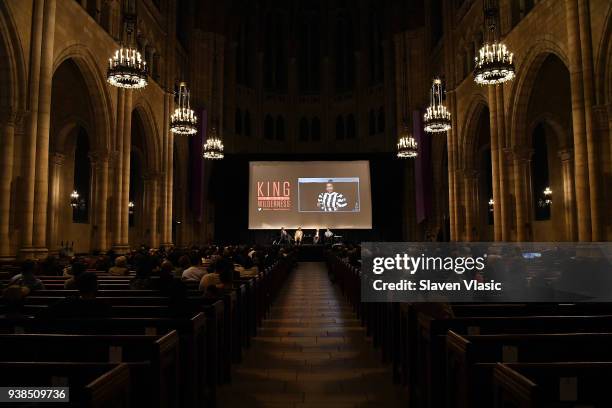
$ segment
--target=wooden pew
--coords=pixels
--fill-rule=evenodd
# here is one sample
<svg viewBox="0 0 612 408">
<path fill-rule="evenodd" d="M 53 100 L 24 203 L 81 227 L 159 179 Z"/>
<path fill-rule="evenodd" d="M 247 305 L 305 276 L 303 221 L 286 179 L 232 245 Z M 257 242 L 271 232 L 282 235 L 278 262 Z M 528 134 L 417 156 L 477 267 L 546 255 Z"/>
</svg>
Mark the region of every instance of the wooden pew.
<svg viewBox="0 0 612 408">
<path fill-rule="evenodd" d="M 134 388 L 130 377 L 133 371 L 144 370 L 151 366 L 147 363 L 93 363 L 71 362 L 0 362 L 0 385 L 7 387 L 69 387 L 69 402 L 55 403 L 50 402 L 30 403 L 26 406 L 55 407 L 93 408 L 114 407 L 138 407 L 139 397 L 149 390 Z"/>
<path fill-rule="evenodd" d="M 434 407 L 443 406 L 443 392 L 445 388 L 445 353 L 446 333 L 451 330 L 459 334 L 494 334 L 529 333 L 612 332 L 612 315 L 590 316 L 523 316 L 501 317 L 465 317 L 446 319 L 436 319 L 420 312 L 417 317 L 417 335 L 414 347 L 416 356 L 414 397 L 418 400 L 418 407 Z"/>
<path fill-rule="evenodd" d="M 142 406 L 165 408 L 179 406 L 178 390 L 179 364 L 178 348 L 179 340 L 177 332 L 173 330 L 164 336 L 146 335 L 73 335 L 51 334 L 0 334 L 0 361 L 48 361 L 103 362 L 151 362 L 151 369 L 140 375 L 134 375 L 134 379 L 139 378 L 145 379 L 149 392 L 142 397 Z"/>
<path fill-rule="evenodd" d="M 491 406 L 493 402 L 492 371 L 496 362 L 510 363 L 572 361 L 612 361 L 611 334 L 606 333 L 538 334 L 509 334 L 463 336 L 450 331 L 447 337 L 447 373 L 446 406 L 466 408 Z"/>
<path fill-rule="evenodd" d="M 501 408 L 513 407 L 518 408 L 540 408 L 583 407 L 602 408 L 611 406 L 610 390 L 607 380 L 612 377 L 612 362 L 562 362 L 554 363 L 504 364 L 498 363 L 495 368 L 493 378 L 495 393 L 494 407 Z"/>
<path fill-rule="evenodd" d="M 173 330 L 177 331 L 179 336 L 180 362 L 180 388 L 181 406 L 201 406 L 207 401 L 214 404 L 216 396 L 216 366 L 210 364 L 207 359 L 206 317 L 203 312 L 191 317 L 157 318 L 116 318 L 56 319 L 51 320 L 45 319 L 4 319 L 0 320 L 0 332 L 8 334 L 14 333 L 84 334 L 157 335 L 166 334 Z"/>
</svg>

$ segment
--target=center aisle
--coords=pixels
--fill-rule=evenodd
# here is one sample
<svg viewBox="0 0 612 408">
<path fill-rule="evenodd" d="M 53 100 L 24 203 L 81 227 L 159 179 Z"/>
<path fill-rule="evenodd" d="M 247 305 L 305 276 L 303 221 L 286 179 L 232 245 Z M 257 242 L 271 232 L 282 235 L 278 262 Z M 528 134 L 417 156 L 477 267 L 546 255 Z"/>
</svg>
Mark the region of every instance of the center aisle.
<svg viewBox="0 0 612 408">
<path fill-rule="evenodd" d="M 358 320 L 338 288 L 334 287 L 329 280 L 324 262 L 300 262 L 297 267 L 288 277 L 281 292 L 271 308 L 271 314 L 260 329 L 242 363 L 234 367 L 232 384 L 220 387 L 218 407 L 222 408 L 233 407 L 247 408 L 258 407 L 300 408 L 307 407 L 408 407 L 407 396 L 403 390 L 392 384 L 390 368 L 382 364 L 380 354 L 374 350 Z"/>
</svg>

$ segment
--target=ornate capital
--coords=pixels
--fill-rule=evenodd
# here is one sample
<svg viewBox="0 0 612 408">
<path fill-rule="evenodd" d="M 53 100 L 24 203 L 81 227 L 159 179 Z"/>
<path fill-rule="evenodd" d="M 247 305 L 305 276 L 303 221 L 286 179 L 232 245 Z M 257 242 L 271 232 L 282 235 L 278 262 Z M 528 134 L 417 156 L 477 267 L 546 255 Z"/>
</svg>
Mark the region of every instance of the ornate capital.
<svg viewBox="0 0 612 408">
<path fill-rule="evenodd" d="M 109 151 L 105 149 L 101 150 L 90 151 L 89 156 L 92 165 L 99 164 L 106 162 L 110 160 L 111 155 Z"/>
<path fill-rule="evenodd" d="M 532 148 L 521 146 L 516 146 L 511 148 L 507 148 L 506 151 L 509 159 L 519 162 L 525 162 L 530 161 L 534 151 Z"/>
<path fill-rule="evenodd" d="M 57 166 L 62 166 L 64 165 L 66 156 L 64 154 L 57 152 L 53 152 L 51 155 L 51 159 L 53 164 Z"/>
<path fill-rule="evenodd" d="M 573 148 L 563 148 L 565 149 L 561 149 L 557 152 L 558 156 L 561 160 L 563 162 L 569 161 L 573 159 Z"/>
</svg>

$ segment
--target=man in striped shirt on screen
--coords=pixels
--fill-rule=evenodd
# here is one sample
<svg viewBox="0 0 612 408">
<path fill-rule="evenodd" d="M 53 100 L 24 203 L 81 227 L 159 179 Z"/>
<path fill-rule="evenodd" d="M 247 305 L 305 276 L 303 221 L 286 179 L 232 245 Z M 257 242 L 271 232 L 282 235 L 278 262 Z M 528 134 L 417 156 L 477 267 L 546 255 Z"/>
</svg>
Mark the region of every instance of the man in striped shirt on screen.
<svg viewBox="0 0 612 408">
<path fill-rule="evenodd" d="M 333 184 L 331 180 L 329 180 L 326 185 L 326 192 L 320 193 L 318 197 L 317 203 L 317 207 L 326 212 L 330 212 L 337 211 L 347 206 L 347 201 L 345 196 L 341 193 L 335 192 Z"/>
</svg>

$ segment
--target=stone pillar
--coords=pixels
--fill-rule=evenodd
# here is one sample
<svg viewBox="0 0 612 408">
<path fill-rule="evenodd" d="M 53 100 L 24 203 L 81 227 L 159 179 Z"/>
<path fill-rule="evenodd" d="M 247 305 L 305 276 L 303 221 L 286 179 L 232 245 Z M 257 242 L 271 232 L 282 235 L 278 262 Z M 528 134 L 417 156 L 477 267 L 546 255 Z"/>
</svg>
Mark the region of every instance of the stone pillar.
<svg viewBox="0 0 612 408">
<path fill-rule="evenodd" d="M 588 150 L 586 130 L 586 121 L 584 107 L 584 90 L 582 61 L 577 0 L 565 0 L 568 49 L 572 107 L 572 119 L 574 150 L 574 160 L 576 203 L 579 241 L 591 241 L 592 237 L 589 173 L 588 162 Z"/>
<path fill-rule="evenodd" d="M 30 109 L 27 126 L 27 134 L 23 144 L 23 173 L 24 193 L 21 202 L 22 209 L 21 238 L 21 257 L 35 257 L 32 249 L 34 202 L 36 163 L 36 147 L 38 120 L 39 90 L 44 11 L 44 0 L 36 0 L 33 4 L 32 33 L 31 38 L 29 76 L 28 83 L 29 87 L 28 104 Z"/>
<path fill-rule="evenodd" d="M 174 133 L 167 131 L 165 154 L 164 169 L 162 176 L 164 180 L 164 191 L 162 195 L 163 214 L 162 217 L 162 244 L 166 247 L 172 246 L 173 210 L 173 181 L 174 137 Z M 173 100 L 172 95 L 169 94 L 165 96 L 170 112 L 173 108 Z"/>
<path fill-rule="evenodd" d="M 41 58 L 37 133 L 36 150 L 35 194 L 33 228 L 33 246 L 42 256 L 47 250 L 47 213 L 49 180 L 48 182 L 49 158 L 50 119 L 53 67 L 53 49 L 55 28 L 56 0 L 45 0 L 45 19 L 43 31 L 44 42 L 41 52 Z"/>
<path fill-rule="evenodd" d="M 582 77 L 584 92 L 584 105 L 586 140 L 587 146 L 588 169 L 590 204 L 592 237 L 590 238 L 594 241 L 598 241 L 603 238 L 604 226 L 601 217 L 601 213 L 600 209 L 601 203 L 600 173 L 601 169 L 599 157 L 599 149 L 596 134 L 595 116 L 593 112 L 593 106 L 595 101 L 593 57 L 592 47 L 591 20 L 589 6 L 589 0 L 578 0 L 578 12 L 580 35 L 580 48 L 582 63 Z"/>
<path fill-rule="evenodd" d="M 476 206 L 478 202 L 478 172 L 472 169 L 464 170 L 464 190 L 465 204 L 466 218 L 465 216 L 466 224 L 466 241 L 473 241 L 477 239 L 476 229 L 476 215 L 478 212 Z"/>
<path fill-rule="evenodd" d="M 514 165 L 513 167 L 514 177 L 514 190 L 516 209 L 516 240 L 519 242 L 524 242 L 531 239 L 530 235 L 529 226 L 531 222 L 530 212 L 532 203 L 529 199 L 530 195 L 528 191 L 530 184 L 530 160 L 534 150 L 522 147 L 516 147 L 510 151 Z"/>
<path fill-rule="evenodd" d="M 121 237 L 122 229 L 122 195 L 123 185 L 122 181 L 123 171 L 123 138 L 125 106 L 125 89 L 118 89 L 117 110 L 116 135 L 116 150 L 113 157 L 114 177 L 113 183 L 109 187 L 114 189 L 112 213 L 113 214 L 112 243 L 114 249 L 119 252 L 124 250 Z"/>
<path fill-rule="evenodd" d="M 168 119 L 170 114 L 173 110 L 173 99 L 172 94 L 168 92 L 164 98 L 165 131 L 164 146 L 163 169 L 161 190 L 161 203 L 162 207 L 161 222 L 161 244 L 166 247 L 172 246 L 172 210 L 173 158 L 173 152 L 174 134 L 168 130 L 169 126 Z"/>
<path fill-rule="evenodd" d="M 157 235 L 157 216 L 159 204 L 158 189 L 158 182 L 160 179 L 160 174 L 153 173 L 146 176 L 144 182 L 144 190 L 143 195 L 144 199 L 144 203 L 143 207 L 146 212 L 143 214 L 145 234 L 142 235 L 146 238 L 150 247 L 155 248 L 159 246 L 159 241 Z"/>
<path fill-rule="evenodd" d="M 499 207 L 500 211 L 502 238 L 503 241 L 510 241 L 511 230 L 510 213 L 511 202 L 510 201 L 510 193 L 505 151 L 506 140 L 505 123 L 505 112 L 503 92 L 503 85 L 494 86 L 496 93 L 497 129 L 498 150 L 499 182 L 499 192 L 500 202 Z"/>
<path fill-rule="evenodd" d="M 501 206 L 500 177 L 500 146 L 498 138 L 498 127 L 496 90 L 496 86 L 488 86 L 488 95 L 490 118 L 491 155 L 492 171 L 493 197 L 494 203 L 494 241 L 500 241 L 503 239 L 502 230 L 502 215 Z"/>
<path fill-rule="evenodd" d="M 13 172 L 14 150 L 14 137 L 16 118 L 16 112 L 9 107 L 2 115 L 3 128 L 0 137 L 0 143 L 2 147 L 0 151 L 0 258 L 6 258 L 11 257 L 10 238 L 9 224 L 10 216 L 11 192 L 11 188 Z"/>
<path fill-rule="evenodd" d="M 450 241 L 459 241 L 458 232 L 458 228 L 457 224 L 458 220 L 458 204 L 456 168 L 456 145 L 457 133 L 456 120 L 455 97 L 455 92 L 453 91 L 448 92 L 449 108 L 452 114 L 453 126 L 447 133 L 448 174 L 449 188 L 449 193 Z"/>
<path fill-rule="evenodd" d="M 564 211 L 564 215 L 566 226 L 566 239 L 569 241 L 575 241 L 577 237 L 576 220 L 574 215 L 575 211 L 574 177 L 573 152 L 571 148 L 559 150 L 558 155 L 561 160 L 562 167 L 563 189 Z M 555 198 L 553 195 L 553 201 Z"/>
<path fill-rule="evenodd" d="M 121 178 L 122 186 L 121 202 L 119 210 L 121 214 L 121 243 L 125 248 L 129 248 L 129 202 L 130 180 L 130 167 L 131 145 L 131 128 L 132 106 L 132 90 L 128 88 L 125 92 L 123 133 L 122 166 L 122 174 Z"/>
<path fill-rule="evenodd" d="M 107 234 L 107 214 L 109 171 L 109 161 L 110 155 L 108 151 L 102 150 L 94 152 L 90 155 L 92 167 L 92 176 L 95 180 L 94 187 L 93 211 L 94 215 L 93 220 L 94 234 L 94 238 L 92 242 L 92 249 L 104 251 L 109 249 Z"/>
<path fill-rule="evenodd" d="M 68 205 L 69 197 L 61 197 L 62 190 L 61 188 L 65 159 L 65 155 L 55 151 L 51 156 L 50 176 L 49 209 L 47 224 L 48 236 L 48 247 L 51 251 L 55 250 L 59 247 L 58 242 L 58 234 L 63 205 Z"/>
</svg>

